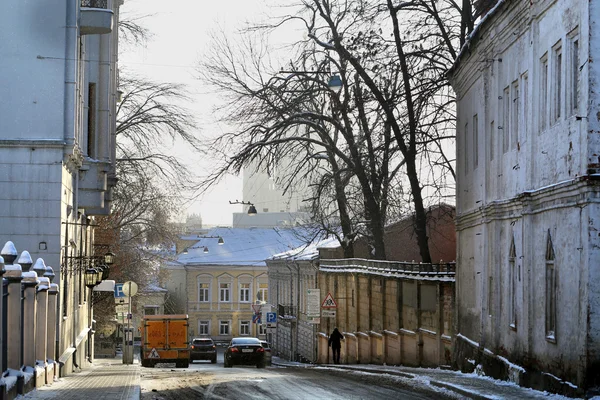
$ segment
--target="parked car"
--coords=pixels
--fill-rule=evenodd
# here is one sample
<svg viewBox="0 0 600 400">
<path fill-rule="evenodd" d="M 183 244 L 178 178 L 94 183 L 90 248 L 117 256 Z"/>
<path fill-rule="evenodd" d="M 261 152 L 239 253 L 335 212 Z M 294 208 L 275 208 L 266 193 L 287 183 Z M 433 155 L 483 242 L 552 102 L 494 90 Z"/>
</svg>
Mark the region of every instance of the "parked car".
<svg viewBox="0 0 600 400">
<path fill-rule="evenodd" d="M 272 358 L 272 352 L 270 346 L 270 345 L 267 341 L 261 340 L 260 341 L 261 345 L 264 349 L 265 353 L 264 352 L 265 365 L 267 366 L 271 366 Z"/>
<path fill-rule="evenodd" d="M 210 360 L 214 364 L 217 360 L 217 355 L 216 346 L 214 342 L 211 338 L 193 338 L 190 349 L 190 361 L 192 362 L 195 360 Z"/>
<path fill-rule="evenodd" d="M 257 368 L 263 368 L 266 366 L 265 361 L 265 350 L 262 346 L 259 339 L 250 337 L 237 337 L 232 339 L 228 347 L 225 352 L 224 359 L 224 367 L 229 368 L 235 365 L 256 365 Z"/>
</svg>

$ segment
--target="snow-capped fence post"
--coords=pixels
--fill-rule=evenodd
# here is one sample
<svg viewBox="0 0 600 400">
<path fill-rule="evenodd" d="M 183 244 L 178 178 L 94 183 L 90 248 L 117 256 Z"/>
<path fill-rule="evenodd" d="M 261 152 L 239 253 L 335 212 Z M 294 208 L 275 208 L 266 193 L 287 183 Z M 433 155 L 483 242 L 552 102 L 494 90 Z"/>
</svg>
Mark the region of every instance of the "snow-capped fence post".
<svg viewBox="0 0 600 400">
<path fill-rule="evenodd" d="M 16 259 L 17 255 L 16 249 L 12 242 L 7 242 L 4 247 L 1 254 L 5 260 L 5 266 L 6 272 L 3 278 L 7 280 L 7 294 L 8 292 L 6 311 L 6 328 L 7 336 L 5 339 L 8 344 L 6 353 L 7 363 L 7 373 L 5 373 L 5 380 L 8 379 L 9 383 L 13 383 L 11 389 L 7 383 L 7 391 L 12 392 L 16 389 L 16 393 L 23 394 L 23 375 L 21 371 L 22 363 L 22 337 L 21 314 L 22 314 L 21 301 L 22 291 L 21 286 L 21 282 L 23 278 L 20 264 L 13 264 Z"/>
<path fill-rule="evenodd" d="M 36 306 L 36 289 L 38 285 L 38 277 L 36 272 L 32 271 L 28 271 L 22 273 L 23 312 L 22 317 L 22 357 L 23 371 L 25 372 L 24 381 L 25 386 L 24 391 L 27 392 L 33 389 L 33 368 L 35 365 L 35 354 Z"/>
<path fill-rule="evenodd" d="M 38 278 L 39 282 L 37 289 L 37 304 L 35 338 L 35 352 L 36 378 L 35 383 L 36 387 L 42 387 L 46 382 L 47 369 L 48 365 L 46 361 L 48 321 L 48 290 L 50 286 L 50 280 L 46 277 L 42 276 Z"/>
<path fill-rule="evenodd" d="M 58 284 L 54 283 L 51 283 L 48 291 L 48 302 L 47 325 L 46 355 L 45 359 L 48 364 L 46 378 L 46 383 L 49 384 L 53 382 L 55 377 L 58 378 L 58 367 L 55 361 L 55 357 L 57 336 L 57 305 L 59 289 Z M 50 282 L 52 282 L 52 278 L 50 278 Z M 48 272 L 48 267 L 47 268 L 47 274 Z"/>
</svg>

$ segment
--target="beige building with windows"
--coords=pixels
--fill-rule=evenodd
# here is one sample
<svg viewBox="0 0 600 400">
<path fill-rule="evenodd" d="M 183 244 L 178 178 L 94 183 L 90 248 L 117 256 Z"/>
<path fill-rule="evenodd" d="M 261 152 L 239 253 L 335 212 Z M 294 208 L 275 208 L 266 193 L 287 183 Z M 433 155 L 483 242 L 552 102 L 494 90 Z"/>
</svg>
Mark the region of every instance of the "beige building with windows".
<svg viewBox="0 0 600 400">
<path fill-rule="evenodd" d="M 217 341 L 225 342 L 236 336 L 252 336 L 265 337 L 265 321 L 253 322 L 256 313 L 267 303 L 269 292 L 266 260 L 274 255 L 301 245 L 303 238 L 293 229 L 271 228 L 215 228 L 208 231 L 206 235 L 197 235 L 192 245 L 178 250 L 176 261 L 162 266 L 163 285 L 182 310 L 189 315 L 189 335 L 210 337 Z"/>
</svg>

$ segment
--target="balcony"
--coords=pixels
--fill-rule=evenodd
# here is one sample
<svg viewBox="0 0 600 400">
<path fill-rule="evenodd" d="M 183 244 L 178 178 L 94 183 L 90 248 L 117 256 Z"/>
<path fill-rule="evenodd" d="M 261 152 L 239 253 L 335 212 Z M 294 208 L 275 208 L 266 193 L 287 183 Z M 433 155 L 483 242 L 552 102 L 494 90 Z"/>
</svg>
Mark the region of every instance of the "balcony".
<svg viewBox="0 0 600 400">
<path fill-rule="evenodd" d="M 81 0 L 80 17 L 80 35 L 99 34 L 104 34 L 111 33 L 113 29 L 113 10 L 108 8 L 108 0 Z"/>
</svg>

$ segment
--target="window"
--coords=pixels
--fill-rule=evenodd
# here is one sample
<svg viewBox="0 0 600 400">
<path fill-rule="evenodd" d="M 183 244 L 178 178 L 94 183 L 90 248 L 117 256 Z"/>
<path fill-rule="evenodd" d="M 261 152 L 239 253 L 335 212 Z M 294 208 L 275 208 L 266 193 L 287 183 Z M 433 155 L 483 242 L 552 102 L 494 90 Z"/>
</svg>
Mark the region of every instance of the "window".
<svg viewBox="0 0 600 400">
<path fill-rule="evenodd" d="M 478 116 L 474 114 L 473 119 L 473 160 L 474 168 L 475 170 L 478 166 Z"/>
<path fill-rule="evenodd" d="M 199 283 L 198 286 L 198 301 L 201 302 L 208 302 L 210 301 L 209 292 L 209 284 L 207 283 Z"/>
<path fill-rule="evenodd" d="M 577 115 L 579 99 L 579 78 L 580 74 L 579 63 L 579 38 L 578 31 L 574 30 L 569 35 L 569 71 L 567 71 L 569 77 L 568 88 L 568 93 L 569 111 L 570 115 Z"/>
<path fill-rule="evenodd" d="M 240 297 L 239 301 L 242 302 L 249 302 L 251 301 L 250 290 L 250 283 L 240 283 Z"/>
<path fill-rule="evenodd" d="M 511 139 L 511 149 L 517 149 L 519 145 L 518 146 L 519 136 L 519 106 L 520 102 L 519 93 L 519 86 L 518 81 L 512 82 L 511 115 L 511 127 L 510 131 Z"/>
<path fill-rule="evenodd" d="M 547 53 L 540 59 L 540 94 L 539 98 L 540 102 L 539 106 L 540 110 L 540 133 L 546 129 L 547 119 L 547 113 L 548 91 L 548 64 Z"/>
<path fill-rule="evenodd" d="M 559 43 L 553 47 L 553 77 L 552 81 L 553 85 L 552 102 L 552 117 L 554 122 L 556 122 L 560 119 L 561 115 L 562 101 L 562 47 L 559 40 Z"/>
<path fill-rule="evenodd" d="M 551 236 L 548 230 L 546 249 L 546 297 L 545 301 L 546 331 L 546 339 L 552 342 L 556 342 L 556 280 L 555 257 Z"/>
<path fill-rule="evenodd" d="M 468 175 L 469 168 L 468 161 L 468 155 L 469 151 L 468 146 L 468 123 L 466 123 L 465 126 L 464 133 L 463 138 L 464 136 L 464 142 L 463 151 L 464 157 L 463 161 L 464 165 L 464 175 Z"/>
<path fill-rule="evenodd" d="M 494 160 L 495 148 L 496 133 L 495 128 L 495 123 L 493 120 L 490 124 L 490 136 L 489 140 L 490 146 L 490 160 Z"/>
<path fill-rule="evenodd" d="M 509 271 L 510 293 L 510 302 L 509 306 L 510 314 L 509 318 L 510 320 L 509 324 L 512 329 L 516 330 L 517 323 L 516 314 L 516 301 L 517 279 L 517 275 L 515 267 L 516 263 L 516 254 L 514 236 L 513 236 L 510 247 L 509 254 Z"/>
<path fill-rule="evenodd" d="M 258 335 L 266 335 L 267 331 L 266 330 L 266 325 L 262 324 L 258 324 Z"/>
<path fill-rule="evenodd" d="M 144 306 L 144 315 L 155 315 L 159 314 L 158 312 L 159 306 Z"/>
<path fill-rule="evenodd" d="M 231 284 L 229 283 L 220 283 L 219 286 L 219 301 L 222 302 L 230 302 L 230 290 Z"/>
<path fill-rule="evenodd" d="M 268 283 L 259 283 L 259 286 L 257 294 L 257 300 L 263 302 L 268 302 Z"/>
<path fill-rule="evenodd" d="M 209 335 L 210 333 L 210 321 L 202 320 L 200 321 L 198 321 L 198 334 L 201 335 Z"/>
<path fill-rule="evenodd" d="M 506 87 L 504 90 L 502 100 L 503 98 L 503 110 L 502 143 L 503 153 L 506 153 L 509 149 L 509 142 L 510 126 L 509 128 L 510 120 L 511 103 L 510 94 L 510 88 Z"/>
<path fill-rule="evenodd" d="M 491 318 L 492 314 L 493 300 L 493 277 L 489 275 L 488 282 L 488 297 L 487 302 L 488 314 Z"/>
<path fill-rule="evenodd" d="M 221 320 L 220 322 L 219 320 L 219 335 L 229 335 L 230 333 L 230 321 L 225 320 Z"/>
<path fill-rule="evenodd" d="M 250 335 L 250 321 L 240 321 L 240 330 L 239 334 L 242 336 L 246 335 Z"/>
<path fill-rule="evenodd" d="M 529 109 L 529 98 L 528 73 L 522 74 L 522 84 L 523 98 L 522 102 L 523 108 L 523 127 L 520 135 L 524 141 L 527 136 L 528 131 Z"/>
<path fill-rule="evenodd" d="M 89 83 L 88 88 L 88 105 L 87 128 L 87 155 L 91 158 L 96 158 L 96 111 L 97 107 L 96 102 L 96 83 Z"/>
</svg>

